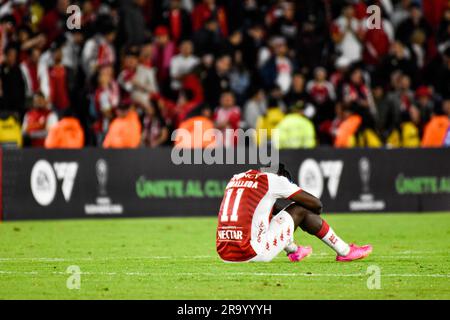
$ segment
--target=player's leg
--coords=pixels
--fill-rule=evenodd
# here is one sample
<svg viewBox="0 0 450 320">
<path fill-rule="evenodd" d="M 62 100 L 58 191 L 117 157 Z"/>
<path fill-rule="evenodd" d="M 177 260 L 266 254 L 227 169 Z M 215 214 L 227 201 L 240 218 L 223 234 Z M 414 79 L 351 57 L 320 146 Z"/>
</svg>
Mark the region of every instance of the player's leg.
<svg viewBox="0 0 450 320">
<path fill-rule="evenodd" d="M 306 209 L 294 203 L 292 203 L 279 213 L 276 218 L 280 217 L 284 217 L 285 220 L 291 221 L 291 226 L 290 230 L 293 232 L 289 232 L 289 238 L 285 239 L 288 241 L 284 245 L 284 249 L 287 253 L 288 257 L 291 261 L 296 262 L 300 261 L 312 253 L 312 247 L 305 247 L 296 245 L 294 238 L 294 232 L 297 228 L 302 222 L 305 218 L 308 213 Z M 277 221 L 275 218 L 273 221 Z"/>
<path fill-rule="evenodd" d="M 338 255 L 345 256 L 349 253 L 350 249 L 349 245 L 338 236 L 337 235 L 332 228 L 328 225 L 326 221 L 321 218 L 320 215 L 316 214 L 311 211 L 296 204 L 294 204 L 292 210 L 290 210 L 294 215 L 293 219 L 298 222 L 298 226 L 304 231 L 312 235 L 315 235 L 336 252 Z"/>
<path fill-rule="evenodd" d="M 293 240 L 294 229 L 295 229 L 293 217 L 285 211 L 282 210 L 271 220 L 266 233 L 261 241 L 261 251 L 258 256 L 252 259 L 253 262 L 268 262 L 274 259 L 280 253 L 284 250 L 288 251 L 289 246 L 294 243 Z M 298 249 L 296 245 L 294 251 Z"/>
<path fill-rule="evenodd" d="M 299 227 L 304 231 L 316 236 L 337 253 L 337 261 L 349 261 L 362 258 L 368 255 L 372 250 L 372 246 L 364 246 L 360 247 L 353 245 L 349 245 L 336 234 L 334 230 L 330 227 L 326 221 L 321 218 L 319 214 L 313 212 L 295 203 L 289 206 L 286 210 L 292 217 L 294 221 L 295 228 Z M 288 249 L 293 250 L 295 245 L 295 243 Z"/>
</svg>

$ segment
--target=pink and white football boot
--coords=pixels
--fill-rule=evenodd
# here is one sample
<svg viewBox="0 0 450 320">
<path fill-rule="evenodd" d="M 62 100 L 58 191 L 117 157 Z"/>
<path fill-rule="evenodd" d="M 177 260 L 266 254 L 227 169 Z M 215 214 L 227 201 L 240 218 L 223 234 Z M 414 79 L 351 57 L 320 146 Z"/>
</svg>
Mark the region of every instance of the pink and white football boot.
<svg viewBox="0 0 450 320">
<path fill-rule="evenodd" d="M 295 253 L 291 253 L 287 255 L 290 261 L 293 262 L 299 262 L 305 258 L 311 255 L 312 251 L 312 248 L 308 246 L 309 247 L 306 247 L 298 246 L 298 248 Z"/>
<path fill-rule="evenodd" d="M 350 244 L 349 246 L 350 248 L 350 252 L 345 256 L 339 256 L 339 254 L 336 258 L 336 261 L 343 262 L 349 262 L 355 260 L 362 259 L 366 257 L 371 253 L 373 249 L 372 245 L 365 245 L 360 247 L 354 244 Z"/>
</svg>

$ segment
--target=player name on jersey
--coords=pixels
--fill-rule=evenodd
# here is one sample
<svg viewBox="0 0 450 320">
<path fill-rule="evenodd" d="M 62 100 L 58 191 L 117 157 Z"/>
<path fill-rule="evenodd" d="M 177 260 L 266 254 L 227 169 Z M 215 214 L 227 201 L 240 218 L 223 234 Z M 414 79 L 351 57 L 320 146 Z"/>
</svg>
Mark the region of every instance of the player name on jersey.
<svg viewBox="0 0 450 320">
<path fill-rule="evenodd" d="M 226 189 L 233 188 L 246 188 L 257 189 L 258 187 L 258 182 L 254 181 L 250 181 L 234 180 L 233 182 L 233 180 L 229 182 L 226 188 Z"/>
</svg>

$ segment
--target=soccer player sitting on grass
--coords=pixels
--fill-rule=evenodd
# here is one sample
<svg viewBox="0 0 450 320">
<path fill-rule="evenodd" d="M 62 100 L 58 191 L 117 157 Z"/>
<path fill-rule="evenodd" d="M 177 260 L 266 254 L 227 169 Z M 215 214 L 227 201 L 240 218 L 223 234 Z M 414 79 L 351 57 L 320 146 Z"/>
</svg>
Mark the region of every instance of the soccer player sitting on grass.
<svg viewBox="0 0 450 320">
<path fill-rule="evenodd" d="M 216 246 L 219 256 L 226 262 L 268 262 L 274 259 L 281 251 L 285 250 L 290 261 L 297 262 L 308 256 L 312 253 L 312 248 L 299 246 L 294 243 L 293 235 L 297 227 L 319 238 L 337 253 L 336 261 L 351 261 L 364 258 L 372 252 L 372 245 L 358 246 L 344 242 L 320 216 L 322 209 L 321 201 L 292 183 L 290 173 L 285 169 L 284 165 L 280 165 L 277 174 L 273 173 L 250 170 L 233 176 L 226 188 L 224 197 L 219 211 Z M 288 199 L 294 201 L 272 218 L 272 214 L 275 203 L 278 199 Z"/>
</svg>

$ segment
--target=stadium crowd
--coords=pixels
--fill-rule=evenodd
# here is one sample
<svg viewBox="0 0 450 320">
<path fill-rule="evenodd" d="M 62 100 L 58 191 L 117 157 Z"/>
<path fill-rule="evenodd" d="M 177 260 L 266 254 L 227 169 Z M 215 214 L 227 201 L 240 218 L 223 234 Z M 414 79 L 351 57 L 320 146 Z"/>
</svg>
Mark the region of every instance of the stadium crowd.
<svg viewBox="0 0 450 320">
<path fill-rule="evenodd" d="M 0 141 L 17 141 L 17 145 L 53 148 L 80 148 L 84 146 L 102 146 L 106 148 L 130 148 L 172 145 L 171 134 L 177 127 L 192 130 L 199 121 L 205 129 L 276 129 L 278 148 L 309 148 L 321 145 L 341 147 L 431 147 L 450 146 L 450 0 L 296 0 L 91 0 L 71 1 L 0 0 Z M 381 28 L 371 28 L 367 7 L 374 4 L 381 9 Z M 81 16 L 71 16 L 66 9 L 73 3 L 81 8 Z M 237 144 L 235 137 L 226 135 L 218 143 L 228 146 Z M 71 28 L 67 21 L 77 22 L 78 17 L 82 28 Z M 270 143 L 256 132 L 256 143 Z"/>
</svg>

